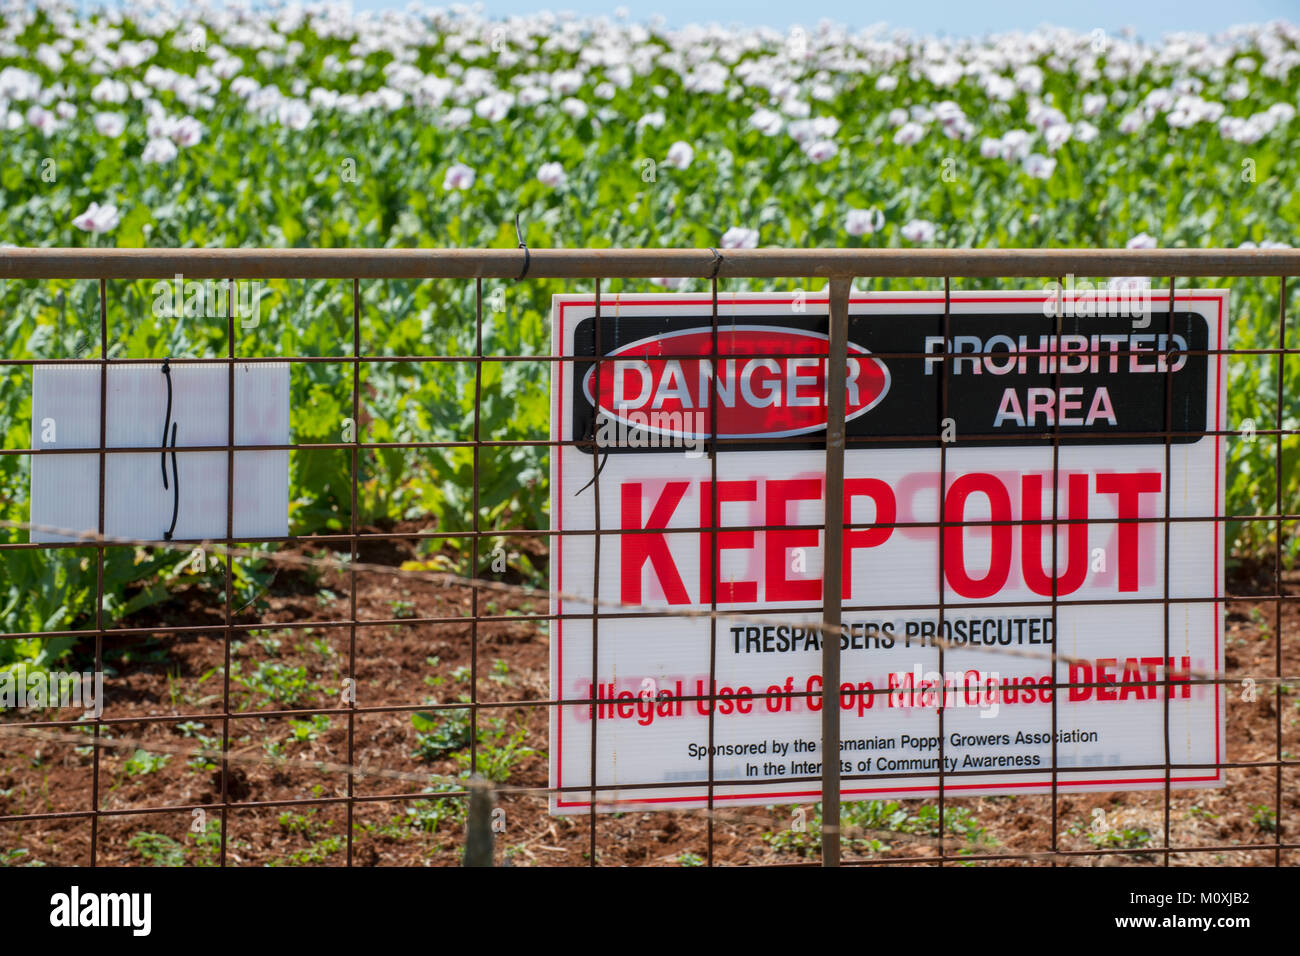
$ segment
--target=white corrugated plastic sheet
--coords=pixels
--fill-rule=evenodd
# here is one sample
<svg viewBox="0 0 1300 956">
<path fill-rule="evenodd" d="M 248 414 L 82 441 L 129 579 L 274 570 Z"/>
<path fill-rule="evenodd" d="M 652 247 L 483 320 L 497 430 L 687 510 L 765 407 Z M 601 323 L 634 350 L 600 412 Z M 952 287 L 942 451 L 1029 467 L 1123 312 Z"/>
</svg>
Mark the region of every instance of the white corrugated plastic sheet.
<svg viewBox="0 0 1300 956">
<path fill-rule="evenodd" d="M 168 426 L 165 487 L 162 448 L 167 415 L 168 383 L 160 363 L 107 365 L 105 448 L 157 446 L 158 452 L 105 454 L 105 536 L 162 541 L 176 511 L 175 539 L 225 538 L 226 534 L 227 454 L 223 451 L 186 453 L 184 448 L 227 444 L 229 365 L 221 362 L 170 365 L 178 492 L 172 482 L 171 431 Z M 74 540 L 78 533 L 95 533 L 98 526 L 100 367 L 68 364 L 34 368 L 32 448 L 93 449 L 88 454 L 32 455 L 31 498 L 31 541 Z M 234 452 L 233 531 L 236 540 L 281 536 L 288 534 L 288 450 L 238 450 Z M 237 363 L 234 368 L 234 446 L 289 444 L 289 363 Z"/>
</svg>

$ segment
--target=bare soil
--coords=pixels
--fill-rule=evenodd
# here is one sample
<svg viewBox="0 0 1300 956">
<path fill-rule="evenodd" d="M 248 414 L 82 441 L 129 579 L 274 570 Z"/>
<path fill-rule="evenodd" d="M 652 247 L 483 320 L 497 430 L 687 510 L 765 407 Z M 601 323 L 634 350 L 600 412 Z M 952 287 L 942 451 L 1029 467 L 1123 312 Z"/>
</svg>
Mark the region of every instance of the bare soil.
<svg viewBox="0 0 1300 956">
<path fill-rule="evenodd" d="M 230 751 L 237 756 L 226 783 L 227 865 L 346 865 L 347 805 L 297 803 L 348 796 L 348 762 L 396 774 L 357 776 L 352 821 L 353 865 L 459 865 L 464 844 L 463 798 L 418 798 L 434 777 L 458 780 L 468 748 L 438 751 L 434 743 L 467 744 L 467 738 L 433 741 L 416 726 L 409 711 L 356 715 L 349 756 L 349 716 L 276 716 L 277 711 L 338 707 L 354 653 L 357 701 L 365 707 L 455 703 L 470 692 L 470 671 L 478 671 L 480 761 L 499 767 L 508 787 L 546 787 L 547 715 L 548 690 L 548 640 L 545 628 L 525 619 L 472 624 L 418 622 L 421 618 L 469 616 L 472 592 L 390 574 L 357 573 L 356 608 L 360 621 L 401 619 L 397 624 L 361 624 L 352 643 L 349 627 L 306 626 L 304 622 L 346 621 L 352 613 L 347 573 L 279 570 L 257 602 L 239 611 L 235 621 L 260 625 L 231 642 Z M 101 750 L 98 768 L 99 825 L 81 816 L 5 821 L 6 816 L 86 811 L 96 799 L 94 754 L 69 727 L 47 728 L 43 740 L 0 733 L 0 865 L 89 865 L 93 833 L 98 865 L 216 865 L 220 859 L 220 810 L 192 810 L 194 804 L 221 802 L 223 781 L 214 761 L 189 753 L 196 746 L 222 747 L 224 610 L 219 573 L 177 589 L 171 599 L 120 623 L 122 627 L 198 627 L 185 635 L 107 636 L 102 647 L 109 674 L 103 736 L 128 745 Z M 1056 810 L 1059 850 L 1134 850 L 1080 857 L 1051 856 L 1051 795 L 948 799 L 952 821 L 943 846 L 971 865 L 1147 865 L 1163 863 L 1164 792 L 1058 796 Z M 1273 865 L 1275 851 L 1249 849 L 1277 838 L 1275 768 L 1229 768 L 1226 787 L 1174 792 L 1169 806 L 1170 862 L 1177 865 Z M 698 865 L 710 859 L 708 814 L 703 811 L 599 814 L 594 824 L 600 865 Z M 589 864 L 591 820 L 548 815 L 544 795 L 503 793 L 504 830 L 496 839 L 496 862 L 524 867 Z M 712 861 L 719 865 L 813 862 L 807 834 L 790 841 L 790 807 L 719 808 L 712 819 Z M 1252 702 L 1240 683 L 1227 689 L 1228 761 L 1270 760 L 1276 756 L 1276 708 L 1282 708 L 1282 753 L 1292 760 L 1300 750 L 1300 700 L 1291 687 L 1259 686 Z M 1245 598 L 1227 604 L 1226 666 L 1233 676 L 1275 674 L 1276 602 Z M 924 861 L 940 855 L 939 839 L 918 825 L 849 830 L 846 859 Z M 1283 674 L 1300 675 L 1300 609 L 1288 602 L 1282 610 Z M 480 613 L 505 616 L 545 610 L 544 599 L 479 593 Z M 367 541 L 360 560 L 392 566 L 420 558 L 410 542 Z M 1285 768 L 1281 822 L 1290 840 L 1300 817 L 1300 771 Z M 1237 564 L 1228 590 L 1233 594 L 1268 593 L 1268 571 Z M 79 669 L 93 668 L 93 642 L 85 642 L 71 663 Z M 1091 830 L 1095 807 L 1106 812 L 1104 835 Z M 75 720 L 77 711 L 45 712 L 43 720 Z M 0 716 L 0 732 L 16 721 L 12 712 Z M 1283 865 L 1300 862 L 1296 851 L 1284 851 Z M 901 802 L 913 817 L 924 801 Z"/>
</svg>

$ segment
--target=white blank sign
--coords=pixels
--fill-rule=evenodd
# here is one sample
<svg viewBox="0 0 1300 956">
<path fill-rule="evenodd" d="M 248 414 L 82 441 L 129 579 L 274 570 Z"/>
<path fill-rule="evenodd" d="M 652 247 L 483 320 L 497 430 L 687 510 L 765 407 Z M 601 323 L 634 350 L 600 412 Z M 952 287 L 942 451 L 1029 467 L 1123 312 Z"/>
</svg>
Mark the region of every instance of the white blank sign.
<svg viewBox="0 0 1300 956">
<path fill-rule="evenodd" d="M 74 532 L 67 534 L 33 528 L 29 540 L 46 542 L 74 540 L 77 532 L 96 533 L 98 525 L 101 369 L 95 365 L 37 365 L 33 374 L 32 448 L 93 449 L 89 454 L 32 455 L 31 524 Z M 164 486 L 162 447 L 167 408 L 167 378 L 160 363 L 107 365 L 106 376 L 105 448 L 155 446 L 156 452 L 105 454 L 103 531 L 106 536 L 160 541 L 171 524 L 176 489 Z M 187 447 L 225 445 L 228 439 L 229 367 L 227 363 L 170 364 L 179 498 L 173 539 L 225 539 L 227 531 L 227 452 L 184 452 Z M 233 537 L 246 540 L 288 535 L 288 450 L 236 450 L 233 456 Z M 234 368 L 234 446 L 289 444 L 289 372 L 287 363 L 237 363 Z M 166 460 L 167 486 L 172 484 L 171 435 L 168 427 Z"/>
</svg>

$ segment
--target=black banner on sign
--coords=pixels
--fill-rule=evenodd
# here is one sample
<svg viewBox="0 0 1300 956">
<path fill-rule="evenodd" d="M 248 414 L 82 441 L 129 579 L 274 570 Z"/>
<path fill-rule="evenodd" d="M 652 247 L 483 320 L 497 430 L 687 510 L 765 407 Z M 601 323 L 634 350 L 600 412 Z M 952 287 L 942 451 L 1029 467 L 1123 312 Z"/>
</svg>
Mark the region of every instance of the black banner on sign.
<svg viewBox="0 0 1300 956">
<path fill-rule="evenodd" d="M 1171 388 L 1169 429 L 1174 443 L 1197 442 L 1207 427 L 1208 322 L 1199 314 L 1175 311 L 1171 327 L 1168 313 L 1128 316 L 1063 316 L 1052 316 L 1022 313 L 949 315 L 946 340 L 943 315 L 898 312 L 850 316 L 846 422 L 849 447 L 938 447 L 946 429 L 958 446 L 1039 444 L 1059 430 L 1061 444 L 1164 444 L 1167 388 Z M 574 438 L 595 440 L 602 453 L 672 451 L 713 436 L 713 409 L 725 450 L 772 450 L 777 437 L 782 448 L 825 447 L 827 317 L 792 314 L 734 317 L 718 323 L 716 346 L 710 317 L 601 317 L 599 378 L 593 361 L 576 361 L 572 386 Z M 574 354 L 580 359 L 597 355 L 595 319 L 587 318 L 574 328 Z M 940 414 L 945 352 L 950 366 L 946 414 Z"/>
</svg>

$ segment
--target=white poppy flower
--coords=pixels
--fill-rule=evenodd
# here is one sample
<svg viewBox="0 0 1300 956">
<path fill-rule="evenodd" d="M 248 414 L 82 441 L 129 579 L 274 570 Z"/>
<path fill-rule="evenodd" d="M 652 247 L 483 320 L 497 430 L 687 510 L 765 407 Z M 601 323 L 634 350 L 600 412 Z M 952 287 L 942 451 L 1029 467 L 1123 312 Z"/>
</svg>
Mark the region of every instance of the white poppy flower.
<svg viewBox="0 0 1300 956">
<path fill-rule="evenodd" d="M 694 149 L 690 144 L 683 141 L 676 141 L 670 147 L 664 162 L 668 166 L 680 169 L 687 169 L 693 161 L 694 155 Z"/>
<path fill-rule="evenodd" d="M 722 248 L 733 249 L 754 248 L 758 246 L 759 234 L 757 230 L 739 226 L 733 226 L 723 234 L 721 241 Z"/>
<path fill-rule="evenodd" d="M 850 209 L 846 217 L 845 229 L 848 234 L 855 236 L 869 235 L 883 228 L 884 220 L 883 214 L 877 209 Z"/>
<path fill-rule="evenodd" d="M 100 205 L 92 202 L 85 212 L 73 220 L 73 224 L 79 229 L 89 232 L 98 233 L 110 231 L 118 225 L 120 219 L 117 207 L 111 204 Z"/>
<path fill-rule="evenodd" d="M 935 224 L 927 220 L 913 219 L 908 222 L 902 227 L 901 232 L 904 238 L 911 242 L 918 243 L 934 241 L 937 231 Z"/>
<path fill-rule="evenodd" d="M 561 164 L 557 162 L 544 163 L 538 170 L 537 177 L 544 185 L 553 188 L 559 187 L 567 181 L 567 175 Z"/>
<path fill-rule="evenodd" d="M 456 163 L 449 167 L 445 175 L 443 186 L 443 190 L 467 190 L 473 186 L 476 178 L 475 170 L 463 163 Z"/>
</svg>

